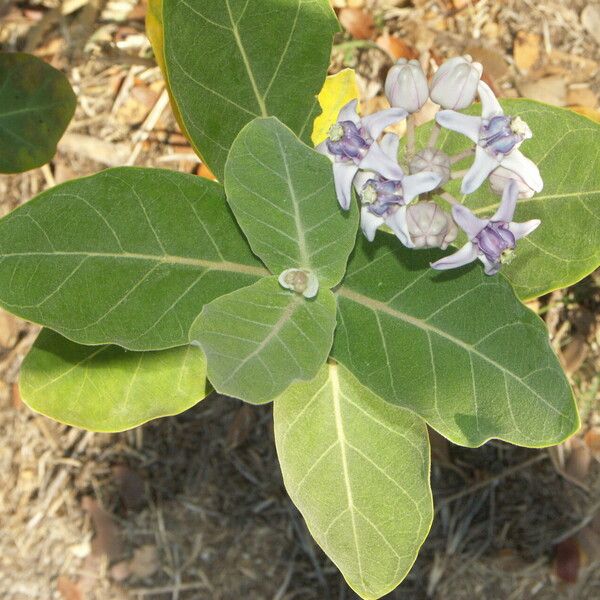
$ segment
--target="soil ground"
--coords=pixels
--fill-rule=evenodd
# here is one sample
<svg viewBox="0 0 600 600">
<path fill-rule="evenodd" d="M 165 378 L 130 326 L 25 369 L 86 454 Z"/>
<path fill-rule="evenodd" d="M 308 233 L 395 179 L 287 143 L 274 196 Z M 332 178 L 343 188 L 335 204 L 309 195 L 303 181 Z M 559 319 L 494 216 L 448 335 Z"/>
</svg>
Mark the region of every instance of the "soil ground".
<svg viewBox="0 0 600 600">
<path fill-rule="evenodd" d="M 30 412 L 20 401 L 17 385 L 19 366 L 37 332 L 33 326 L 0 312 L 0 597 L 11 599 L 61 599 L 338 600 L 355 598 L 336 570 L 311 539 L 302 520 L 285 493 L 275 455 L 270 407 L 253 408 L 215 394 L 181 416 L 156 421 L 131 432 L 113 435 L 90 433 L 57 424 Z M 554 345 L 572 379 L 584 426 L 579 435 L 555 450 L 527 450 L 492 441 L 480 449 L 462 449 L 434 436 L 432 477 L 437 509 L 434 527 L 409 577 L 389 598 L 457 600 L 600 599 L 600 490 L 599 343 L 600 273 L 595 273 L 573 288 L 553 293 L 531 305 L 546 319 Z M 78 94 L 78 110 L 53 162 L 43 168 L 18 176 L 0 176 L 0 211 L 2 215 L 52 185 L 111 166 L 131 163 L 204 173 L 170 114 L 163 82 L 143 32 L 144 3 L 137 0 L 35 0 L 15 2 L 0 0 L 0 48 L 34 52 L 65 71 Z M 414 0 L 334 0 L 347 30 L 338 36 L 331 72 L 345 65 L 358 69 L 364 102 L 373 109 L 381 104 L 383 75 L 395 56 L 420 56 L 425 65 L 467 51 L 484 64 L 490 82 L 501 95 L 533 97 L 595 115 L 600 87 L 600 5 L 579 0 Z"/>
</svg>

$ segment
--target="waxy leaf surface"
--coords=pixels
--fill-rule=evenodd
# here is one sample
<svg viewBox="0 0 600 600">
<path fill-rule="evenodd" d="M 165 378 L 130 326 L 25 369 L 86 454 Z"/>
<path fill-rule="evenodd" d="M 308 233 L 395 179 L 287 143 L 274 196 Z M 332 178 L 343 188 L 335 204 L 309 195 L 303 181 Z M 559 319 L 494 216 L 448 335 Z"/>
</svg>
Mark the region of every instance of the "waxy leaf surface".
<svg viewBox="0 0 600 600">
<path fill-rule="evenodd" d="M 518 222 L 536 218 L 543 222 L 532 234 L 518 242 L 516 256 L 512 264 L 503 266 L 502 272 L 511 282 L 520 298 L 529 299 L 575 283 L 598 267 L 600 263 L 600 125 L 571 111 L 528 100 L 502 100 L 506 114 L 520 116 L 531 127 L 533 138 L 522 143 L 521 151 L 538 165 L 544 182 L 544 189 L 529 199 L 519 199 L 514 219 Z M 488 183 L 461 200 L 481 218 L 490 217 L 498 207 L 499 197 L 491 192 Z M 470 141 L 456 133 L 444 131 L 440 137 L 443 149 L 451 155 L 469 146 Z M 473 159 L 466 159 L 455 166 L 460 169 L 468 167 Z M 480 106 L 476 105 L 469 113 L 479 114 Z M 422 140 L 428 136 L 424 131 Z"/>
<path fill-rule="evenodd" d="M 364 599 L 376 599 L 393 590 L 408 573 L 429 530 L 433 515 L 429 476 L 429 444 L 425 423 L 413 413 L 387 403 L 367 389 L 343 366 L 330 364 L 324 366 L 313 381 L 294 384 L 274 401 L 274 431 L 278 455 L 287 491 L 305 519 L 311 534 L 340 570 L 351 587 Z"/>
<path fill-rule="evenodd" d="M 38 58 L 24 53 L 0 53 L 0 173 L 17 173 L 38 167 L 49 161 L 55 153 L 57 143 L 64 132 L 75 111 L 76 99 L 67 79 L 62 73 Z"/>
<path fill-rule="evenodd" d="M 329 289 L 321 289 L 316 298 L 310 300 L 282 288 L 275 277 L 268 277 L 252 285 L 217 299 L 206 306 L 190 330 L 190 343 L 200 346 L 207 357 L 209 380 L 217 391 L 253 403 L 261 403 L 269 401 L 286 389 L 292 381 L 312 379 L 325 362 L 332 344 L 336 317 L 335 298 Z"/>
<path fill-rule="evenodd" d="M 304 139 L 309 139 L 313 120 L 318 112 L 316 97 L 324 81 L 329 63 L 333 35 L 338 29 L 337 20 L 327 0 L 281 0 L 276 3 L 259 0 L 163 0 L 165 55 L 169 82 L 186 129 L 211 170 L 221 179 L 229 148 L 242 127 L 256 117 L 276 116 Z"/>
<path fill-rule="evenodd" d="M 132 350 L 155 350 L 187 344 L 189 328 L 206 303 L 221 295 L 252 283 L 266 272 L 251 252 L 227 206 L 221 186 L 198 177 L 157 169 L 117 168 L 57 186 L 43 193 L 0 220 L 0 305 L 18 316 L 44 325 L 81 344 L 116 344 Z"/>
<path fill-rule="evenodd" d="M 348 258 L 355 242 L 358 223 L 358 211 L 354 202 L 351 211 L 342 211 L 336 199 L 331 163 L 328 159 L 302 143 L 289 129 L 273 118 L 255 120 L 246 126 L 233 144 L 226 168 L 225 187 L 228 201 L 253 250 L 276 276 L 287 268 L 302 268 L 314 271 L 322 287 L 332 287 L 342 279 Z"/>
<path fill-rule="evenodd" d="M 570 387 L 549 342 L 547 330 L 539 317 L 522 305 L 503 276 L 486 277 L 478 264 L 460 271 L 436 272 L 428 264 L 440 256 L 439 252 L 405 250 L 390 236 L 379 236 L 372 245 L 361 239 L 350 262 L 344 283 L 338 290 L 338 324 L 332 355 L 354 373 L 363 384 L 384 399 L 415 411 L 444 436 L 458 444 L 476 447 L 491 438 L 499 438 L 522 446 L 537 447 L 560 443 L 578 428 L 578 416 Z"/>
<path fill-rule="evenodd" d="M 82 346 L 68 340 L 49 330 L 42 330 L 20 369 L 20 390 L 23 401 L 32 409 L 55 420 L 74 426 L 94 431 L 114 432 L 129 429 L 155 418 L 181 413 L 203 399 L 208 393 L 205 358 L 200 350 L 189 346 L 154 352 L 130 352 L 116 346 Z"/>
</svg>

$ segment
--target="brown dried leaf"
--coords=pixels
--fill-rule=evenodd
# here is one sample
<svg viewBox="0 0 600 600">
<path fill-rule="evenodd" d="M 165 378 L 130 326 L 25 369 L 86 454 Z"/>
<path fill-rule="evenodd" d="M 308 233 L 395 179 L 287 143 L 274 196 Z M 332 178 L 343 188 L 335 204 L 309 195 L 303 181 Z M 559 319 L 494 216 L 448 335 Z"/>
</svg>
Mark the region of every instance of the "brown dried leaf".
<svg viewBox="0 0 600 600">
<path fill-rule="evenodd" d="M 587 477 L 590 467 L 592 456 L 590 448 L 582 441 L 578 438 L 575 437 L 571 439 L 571 450 L 565 465 L 565 473 L 574 480 L 584 483 Z"/>
<path fill-rule="evenodd" d="M 513 54 L 516 66 L 522 71 L 527 71 L 533 67 L 540 59 L 541 41 L 541 35 L 532 32 L 520 31 L 516 35 L 513 47 Z"/>
<path fill-rule="evenodd" d="M 575 538 L 569 538 L 556 545 L 555 550 L 554 570 L 558 578 L 568 583 L 576 584 L 581 563 L 581 552 L 579 544 Z"/>
<path fill-rule="evenodd" d="M 144 481 L 139 474 L 125 465 L 115 465 L 112 470 L 114 478 L 117 484 L 120 497 L 126 509 L 135 511 L 143 507 L 146 502 L 145 493 L 145 486 Z"/>
<path fill-rule="evenodd" d="M 594 427 L 586 432 L 584 437 L 584 441 L 586 445 L 590 450 L 595 457 L 600 457 L 600 427 Z"/>
<path fill-rule="evenodd" d="M 160 566 L 159 554 L 156 546 L 152 545 L 145 545 L 134 550 L 134 555 L 129 566 L 132 575 L 139 579 L 144 579 L 150 577 L 159 570 Z"/>
<path fill-rule="evenodd" d="M 600 4 L 594 3 L 589 3 L 583 10 L 581 14 L 581 20 L 582 24 L 599 45 L 600 43 Z"/>
<path fill-rule="evenodd" d="M 409 60 L 418 58 L 419 56 L 418 52 L 411 46 L 396 35 L 390 35 L 388 31 L 384 33 L 376 39 L 377 45 L 383 49 L 395 60 L 402 58 Z"/>
<path fill-rule="evenodd" d="M 247 404 L 243 404 L 237 411 L 229 427 L 227 434 L 227 445 L 228 449 L 233 449 L 238 447 L 244 443 L 248 438 L 256 423 L 256 411 Z"/>
<path fill-rule="evenodd" d="M 119 531 L 111 515 L 102 508 L 94 499 L 89 496 L 82 497 L 82 508 L 89 513 L 93 523 L 96 535 L 92 542 L 92 555 L 97 556 L 106 555 L 109 561 L 116 559 L 122 554 L 122 545 Z"/>
<path fill-rule="evenodd" d="M 566 81 L 562 76 L 556 75 L 543 78 L 537 81 L 524 80 L 519 83 L 517 87 L 523 96 L 535 100 L 558 106 L 566 106 Z"/>
<path fill-rule="evenodd" d="M 0 351 L 3 350 L 12 348 L 15 344 L 17 340 L 19 332 L 19 323 L 17 319 L 3 310 L 0 309 Z"/>
<path fill-rule="evenodd" d="M 471 45 L 466 47 L 464 53 L 471 55 L 474 60 L 482 64 L 484 69 L 484 73 L 495 82 L 504 78 L 509 73 L 509 67 L 502 52 L 495 48 Z"/>
<path fill-rule="evenodd" d="M 356 39 L 371 39 L 375 32 L 375 24 L 371 14 L 359 8 L 342 8 L 338 15 L 339 20 L 344 29 Z"/>
<path fill-rule="evenodd" d="M 78 584 L 67 577 L 60 575 L 57 580 L 57 590 L 61 596 L 62 600 L 84 600 L 84 594 Z"/>
<path fill-rule="evenodd" d="M 560 356 L 563 367 L 567 374 L 570 375 L 578 371 L 584 362 L 588 354 L 589 348 L 585 336 L 579 334 L 575 334 L 570 341 L 560 352 Z"/>
<path fill-rule="evenodd" d="M 567 96 L 567 105 L 572 106 L 582 106 L 594 109 L 598 104 L 598 95 L 587 85 L 584 86 L 577 84 L 568 89 Z"/>
</svg>

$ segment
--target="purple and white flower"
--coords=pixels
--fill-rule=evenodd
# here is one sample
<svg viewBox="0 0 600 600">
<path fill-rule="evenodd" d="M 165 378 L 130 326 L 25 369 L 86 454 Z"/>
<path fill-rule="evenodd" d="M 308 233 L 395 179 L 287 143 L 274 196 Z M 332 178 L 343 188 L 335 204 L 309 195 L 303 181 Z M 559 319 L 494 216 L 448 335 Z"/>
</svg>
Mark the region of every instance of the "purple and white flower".
<svg viewBox="0 0 600 600">
<path fill-rule="evenodd" d="M 412 175 L 405 175 L 399 166 L 395 178 L 389 179 L 378 173 L 362 171 L 356 176 L 354 184 L 361 201 L 361 229 L 369 241 L 373 240 L 377 229 L 386 223 L 404 245 L 410 248 L 415 246 L 409 233 L 406 217 L 407 205 L 420 194 L 431 191 L 437 187 L 441 180 L 440 175 L 432 172 L 423 172 Z M 393 134 L 388 134 L 382 139 L 381 148 L 385 155 L 391 159 L 397 155 L 399 143 L 399 137 Z"/>
<path fill-rule="evenodd" d="M 535 219 L 522 223 L 516 223 L 512 221 L 518 197 L 518 183 L 513 181 L 505 187 L 500 206 L 491 219 L 482 220 L 475 216 L 469 209 L 462 205 L 454 205 L 452 209 L 454 220 L 469 237 L 469 242 L 456 252 L 437 261 L 431 265 L 434 269 L 443 270 L 455 268 L 468 264 L 478 259 L 484 264 L 486 275 L 493 275 L 498 272 L 502 264 L 508 264 L 513 260 L 516 241 L 532 233 L 540 224 L 540 220 Z"/>
<path fill-rule="evenodd" d="M 392 107 L 402 108 L 409 113 L 413 113 L 419 111 L 425 103 L 429 97 L 429 88 L 427 79 L 419 61 L 413 59 L 408 61 L 404 58 L 398 61 L 388 72 L 385 83 L 385 93 Z"/>
<path fill-rule="evenodd" d="M 434 75 L 431 83 L 430 94 L 431 99 L 436 103 L 447 109 L 460 110 L 471 105 L 477 92 L 477 87 L 481 77 L 483 69 L 481 64 L 473 61 L 469 55 L 455 57 L 443 63 Z"/>
<path fill-rule="evenodd" d="M 505 115 L 498 101 L 487 84 L 479 82 L 478 90 L 482 105 L 482 117 L 469 116 L 450 110 L 443 110 L 437 113 L 436 121 L 442 126 L 465 135 L 477 144 L 474 162 L 462 181 L 461 190 L 463 194 L 469 194 L 477 190 L 493 170 L 501 166 L 514 173 L 530 188 L 536 192 L 542 191 L 543 183 L 537 166 L 520 152 L 519 147 L 523 141 L 532 137 L 532 131 L 521 118 Z"/>
<path fill-rule="evenodd" d="M 328 138 L 316 147 L 317 151 L 329 157 L 333 164 L 334 178 L 337 198 L 342 208 L 348 210 L 351 202 L 352 183 L 359 169 L 372 170 L 391 180 L 401 178 L 403 174 L 395 157 L 388 156 L 376 141 L 386 127 L 405 118 L 407 114 L 404 109 L 396 108 L 387 109 L 362 118 L 357 113 L 357 100 L 352 100 L 341 109 L 337 121 L 329 130 Z"/>
</svg>

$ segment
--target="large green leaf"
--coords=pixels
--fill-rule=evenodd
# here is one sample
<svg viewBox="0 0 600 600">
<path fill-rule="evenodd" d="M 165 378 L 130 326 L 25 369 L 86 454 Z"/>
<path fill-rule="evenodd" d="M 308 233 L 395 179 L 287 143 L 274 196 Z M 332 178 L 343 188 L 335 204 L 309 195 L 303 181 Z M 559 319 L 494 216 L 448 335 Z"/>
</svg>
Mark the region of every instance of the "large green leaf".
<svg viewBox="0 0 600 600">
<path fill-rule="evenodd" d="M 116 344 L 134 350 L 153 350 L 187 344 L 189 327 L 204 305 L 220 295 L 250 284 L 266 272 L 251 252 L 226 204 L 221 186 L 198 177 L 158 169 L 120 168 L 105 171 L 87 178 L 71 181 L 48 190 L 0 220 L 0 305 L 19 316 L 52 328 L 71 340 L 84 344 Z"/>
<path fill-rule="evenodd" d="M 135 427 L 149 420 L 183 412 L 204 398 L 208 391 L 206 379 L 205 359 L 201 351 L 189 346 L 154 352 L 129 352 L 116 346 L 82 346 L 72 342 L 49 330 L 43 330 L 22 365 L 20 375 L 21 396 L 28 406 L 38 412 L 63 423 L 95 431 L 115 432 Z"/>
<path fill-rule="evenodd" d="M 233 144 L 226 166 L 225 187 L 228 201 L 253 250 L 276 275 L 289 268 L 301 268 L 314 271 L 323 287 L 331 287 L 339 283 L 344 274 L 348 257 L 355 243 L 359 212 L 354 202 L 351 212 L 341 211 L 336 199 L 331 164 L 328 159 L 302 143 L 291 131 L 275 118 L 255 120 L 245 127 Z"/>
<path fill-rule="evenodd" d="M 433 514 L 429 477 L 429 448 L 425 423 L 413 413 L 386 403 L 360 384 L 350 372 L 338 365 L 325 365 L 312 382 L 295 384 L 274 401 L 275 441 L 286 488 L 291 498 L 301 511 L 314 538 L 338 567 L 352 588 L 364 599 L 376 599 L 393 590 L 408 573 L 429 530 Z"/>
<path fill-rule="evenodd" d="M 208 376 L 216 391 L 254 403 L 270 401 L 296 380 L 312 379 L 326 360 L 332 344 L 336 318 L 335 298 L 329 289 L 321 289 L 316 298 L 308 300 L 302 296 L 283 289 L 274 277 L 268 277 L 250 286 L 221 297 L 206 305 L 190 331 L 190 341 L 203 349 L 208 361 Z"/>
<path fill-rule="evenodd" d="M 381 236 L 372 244 L 361 240 L 350 262 L 346 278 L 338 291 L 338 324 L 332 355 L 355 374 L 361 383 L 386 400 L 413 410 L 447 438 L 458 444 L 476 447 L 492 437 L 529 447 L 538 447 L 559 443 L 578 428 L 578 416 L 570 387 L 549 342 L 547 331 L 542 321 L 518 300 L 507 281 L 502 276 L 486 277 L 478 264 L 460 271 L 438 272 L 429 268 L 429 262 L 439 257 L 439 252 L 405 250 L 391 236 Z"/>
<path fill-rule="evenodd" d="M 520 199 L 515 214 L 516 221 L 540 218 L 543 223 L 535 232 L 518 243 L 516 257 L 512 264 L 503 267 L 503 272 L 511 282 L 521 299 L 529 299 L 575 283 L 598 267 L 600 263 L 600 125 L 571 111 L 528 100 L 503 100 L 502 104 L 507 114 L 519 115 L 527 122 L 534 134 L 532 139 L 525 141 L 521 147 L 522 152 L 538 165 L 544 181 L 544 190 L 530 199 Z M 486 184 L 462 201 L 479 216 L 492 216 L 500 200 Z M 444 150 L 452 154 L 466 148 L 471 142 L 457 133 L 444 132 L 440 137 Z M 458 168 L 468 168 L 471 158 L 458 164 Z M 470 112 L 478 114 L 480 107 L 476 106 Z"/>
<path fill-rule="evenodd" d="M 0 172 L 9 173 L 21 172 L 41 166 L 50 160 L 55 153 L 57 143 L 64 132 L 74 113 L 76 104 L 76 98 L 65 76 L 43 61 L 31 55 L 20 53 L 0 53 Z"/>
<path fill-rule="evenodd" d="M 329 62 L 333 34 L 338 30 L 337 20 L 327 0 L 279 0 L 275 3 L 267 0 L 163 0 L 165 56 L 169 82 L 188 133 L 213 172 L 221 179 L 229 147 L 242 127 L 257 116 L 277 116 L 302 138 L 310 137 L 313 117 L 317 114 L 315 97 L 324 82 Z"/>
</svg>

